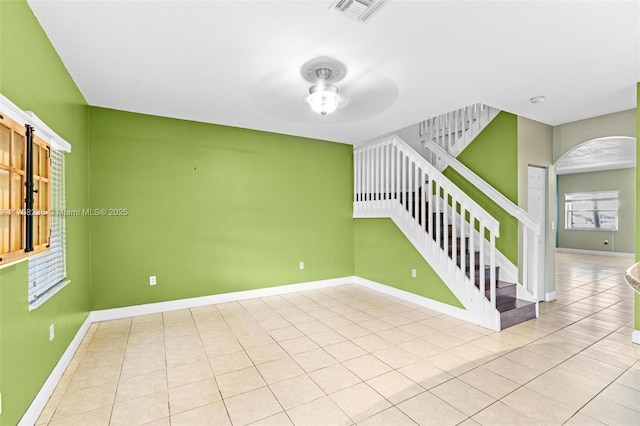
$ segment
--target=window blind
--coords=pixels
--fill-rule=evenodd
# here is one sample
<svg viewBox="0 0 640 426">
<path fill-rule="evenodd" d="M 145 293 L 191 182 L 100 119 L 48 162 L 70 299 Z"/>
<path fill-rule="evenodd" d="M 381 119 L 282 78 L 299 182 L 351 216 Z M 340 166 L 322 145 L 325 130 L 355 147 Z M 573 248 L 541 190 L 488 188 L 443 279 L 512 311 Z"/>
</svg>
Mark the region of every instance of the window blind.
<svg viewBox="0 0 640 426">
<path fill-rule="evenodd" d="M 29 290 L 29 301 L 31 305 L 42 302 L 54 287 L 64 282 L 66 278 L 66 246 L 65 205 L 64 153 L 51 148 L 51 202 L 50 206 L 51 222 L 50 248 L 48 252 L 30 258 L 28 262 Z"/>
<path fill-rule="evenodd" d="M 587 230 L 591 229 L 604 230 L 618 230 L 618 203 L 619 191 L 601 191 L 597 192 L 565 193 L 565 208 L 566 212 L 565 229 L 570 229 Z"/>
</svg>

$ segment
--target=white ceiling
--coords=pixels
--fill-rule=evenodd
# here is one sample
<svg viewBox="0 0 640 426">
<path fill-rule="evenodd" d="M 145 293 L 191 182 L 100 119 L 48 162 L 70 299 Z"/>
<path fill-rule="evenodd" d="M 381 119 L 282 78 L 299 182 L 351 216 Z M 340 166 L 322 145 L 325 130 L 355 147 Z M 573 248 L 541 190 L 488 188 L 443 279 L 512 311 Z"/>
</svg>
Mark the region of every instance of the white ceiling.
<svg viewBox="0 0 640 426">
<path fill-rule="evenodd" d="M 554 125 L 635 107 L 636 84 L 640 79 L 640 2 L 636 1 L 392 1 L 364 25 L 327 10 L 333 1 L 203 1 L 181 0 L 167 1 L 29 0 L 30 6 L 89 104 L 97 106 L 310 137 L 355 144 L 468 104 L 480 102 L 548 124 Z M 317 56 L 330 56 L 346 64 L 347 75 L 338 85 L 349 101 L 331 116 L 313 114 L 303 101 L 309 85 L 300 74 L 300 66 Z M 547 101 L 532 105 L 529 98 L 545 94 Z"/>
<path fill-rule="evenodd" d="M 580 173 L 627 168 L 631 168 L 636 166 L 636 139 L 629 137 L 606 137 L 592 140 L 584 143 L 571 151 L 556 164 L 556 171 L 557 175 Z"/>
</svg>

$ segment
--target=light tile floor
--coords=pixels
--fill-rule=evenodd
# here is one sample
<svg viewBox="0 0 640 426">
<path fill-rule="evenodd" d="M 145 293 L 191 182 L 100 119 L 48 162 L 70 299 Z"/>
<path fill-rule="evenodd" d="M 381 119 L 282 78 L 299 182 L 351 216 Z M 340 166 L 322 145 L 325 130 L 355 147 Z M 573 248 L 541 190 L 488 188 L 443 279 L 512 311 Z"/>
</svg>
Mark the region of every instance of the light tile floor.
<svg viewBox="0 0 640 426">
<path fill-rule="evenodd" d="M 633 260 L 559 253 L 557 259 L 558 301 L 540 304 L 541 317 L 497 333 L 457 320 L 400 300 L 354 285 L 235 302 L 93 324 L 38 421 L 38 425 L 246 425 L 428 425 L 504 425 L 537 424 L 543 425 L 640 424 L 640 346 L 631 343 L 633 294 L 623 281 L 623 271 Z"/>
</svg>

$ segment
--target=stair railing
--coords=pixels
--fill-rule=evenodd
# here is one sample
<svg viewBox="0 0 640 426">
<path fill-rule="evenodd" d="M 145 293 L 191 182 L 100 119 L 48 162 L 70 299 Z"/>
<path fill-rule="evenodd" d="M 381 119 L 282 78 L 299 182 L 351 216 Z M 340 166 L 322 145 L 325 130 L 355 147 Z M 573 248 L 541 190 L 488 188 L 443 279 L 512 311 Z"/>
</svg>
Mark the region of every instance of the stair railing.
<svg viewBox="0 0 640 426">
<path fill-rule="evenodd" d="M 496 284 L 497 278 L 495 241 L 499 234 L 499 222 L 456 186 L 423 157 L 397 136 L 392 136 L 380 142 L 354 148 L 354 217 L 387 217 L 392 219 L 467 309 L 473 312 L 477 323 L 500 330 L 500 317 L 496 307 Z"/>
<path fill-rule="evenodd" d="M 522 286 L 536 301 L 540 300 L 539 296 L 539 263 L 542 255 L 539 244 L 541 231 L 539 223 L 529 213 L 522 209 L 443 149 L 432 141 L 427 141 L 424 146 L 435 155 L 444 165 L 452 168 L 468 181 L 490 198 L 510 215 L 518 220 L 522 235 L 521 245 L 522 263 L 519 267 L 519 279 Z"/>
<path fill-rule="evenodd" d="M 447 152 L 456 157 L 495 116 L 499 111 L 481 103 L 476 103 L 423 121 L 419 123 L 419 133 L 420 137 L 423 142 L 430 141 L 434 142 L 441 147 Z M 437 163 L 438 157 L 428 159 L 441 170 L 445 168 L 440 164 Z"/>
</svg>

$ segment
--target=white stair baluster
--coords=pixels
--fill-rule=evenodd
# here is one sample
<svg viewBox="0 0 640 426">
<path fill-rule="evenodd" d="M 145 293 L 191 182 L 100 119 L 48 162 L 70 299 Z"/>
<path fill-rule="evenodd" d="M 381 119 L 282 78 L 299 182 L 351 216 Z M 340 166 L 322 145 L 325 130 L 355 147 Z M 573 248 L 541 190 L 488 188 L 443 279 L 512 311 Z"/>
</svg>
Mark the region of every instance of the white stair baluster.
<svg viewBox="0 0 640 426">
<path fill-rule="evenodd" d="M 422 187 L 420 180 L 422 175 L 422 171 L 417 161 L 415 164 L 415 190 L 414 194 L 415 200 L 415 210 L 414 217 L 415 215 L 416 232 L 418 233 L 421 227 L 420 223 L 420 214 L 421 208 L 420 210 L 421 195 L 420 197 L 421 185 Z"/>
<path fill-rule="evenodd" d="M 449 250 L 449 241 L 448 218 L 448 201 L 449 195 L 447 189 L 443 187 L 443 215 L 442 215 L 443 249 L 445 258 L 449 257 L 448 256 Z M 447 266 L 451 266 L 449 261 Z"/>
<path fill-rule="evenodd" d="M 421 181 L 422 183 L 421 188 L 420 207 L 421 215 L 421 219 L 420 223 L 421 223 L 420 235 L 422 236 L 423 244 L 427 245 L 428 239 L 427 241 L 428 236 L 426 232 L 426 217 L 427 219 L 426 197 L 427 175 L 423 168 L 421 170 Z"/>
<path fill-rule="evenodd" d="M 484 302 L 485 298 L 486 290 L 486 283 L 487 273 L 485 265 L 485 254 L 484 235 L 485 229 L 483 224 L 479 221 L 478 238 L 479 257 L 478 262 L 478 271 L 479 289 L 481 300 Z M 483 303 L 483 313 L 487 304 Z M 475 259 L 475 252 L 471 254 Z"/>
<path fill-rule="evenodd" d="M 533 254 L 531 264 L 532 275 L 531 286 L 532 287 L 530 291 L 537 301 L 543 299 L 539 291 L 540 286 L 538 284 L 540 279 L 544 281 L 544 277 L 540 277 L 539 270 L 537 266 L 540 259 L 540 254 L 539 245 L 540 237 L 537 235 L 533 235 L 532 254 Z"/>
<path fill-rule="evenodd" d="M 427 220 L 428 226 L 428 234 L 429 238 L 428 241 L 431 242 L 434 234 L 433 223 L 434 222 L 433 218 L 434 206 L 433 199 L 434 185 L 433 176 L 429 176 L 428 191 L 427 195 L 428 205 L 428 216 Z"/>
<path fill-rule="evenodd" d="M 522 244 L 523 250 L 523 258 L 522 279 L 522 283 L 524 288 L 530 291 L 529 262 L 530 253 L 529 250 L 529 233 L 526 229 L 522 234 L 523 236 L 523 240 Z"/>
<path fill-rule="evenodd" d="M 468 262 L 469 276 L 470 282 L 475 288 L 475 280 L 476 274 L 475 269 L 476 269 L 474 236 L 475 234 L 475 218 L 473 212 L 469 211 L 470 216 L 469 221 L 469 241 L 468 248 L 469 258 Z M 484 295 L 480 294 L 481 299 Z"/>
<path fill-rule="evenodd" d="M 496 288 L 497 284 L 496 269 L 496 258 L 495 237 L 494 233 L 490 231 L 489 247 L 490 247 L 489 253 L 490 255 L 490 280 L 491 284 L 490 293 L 490 300 L 492 309 L 495 310 L 497 301 L 496 298 Z"/>
<path fill-rule="evenodd" d="M 402 168 L 401 172 L 402 174 L 402 185 L 401 192 L 403 208 L 408 209 L 407 192 L 407 166 L 406 168 L 407 159 L 403 152 L 402 159 Z M 403 214 L 404 216 L 404 211 Z"/>
</svg>

